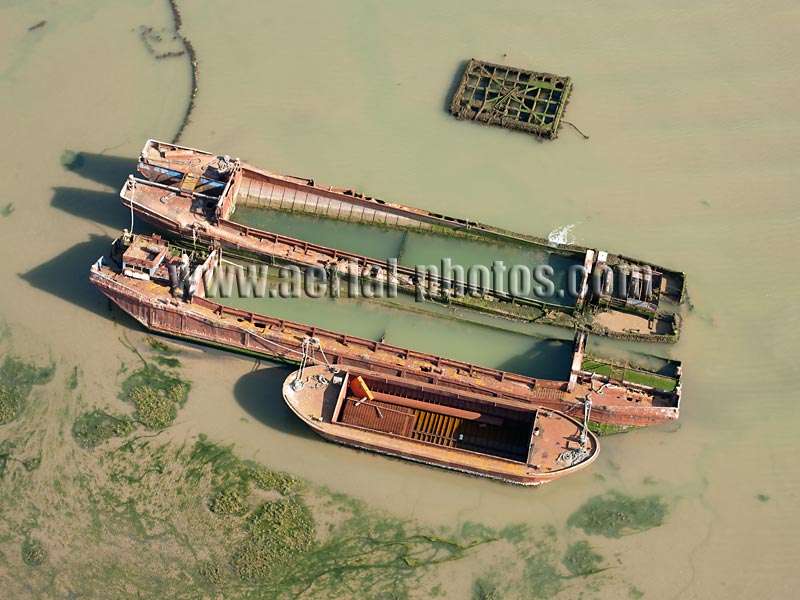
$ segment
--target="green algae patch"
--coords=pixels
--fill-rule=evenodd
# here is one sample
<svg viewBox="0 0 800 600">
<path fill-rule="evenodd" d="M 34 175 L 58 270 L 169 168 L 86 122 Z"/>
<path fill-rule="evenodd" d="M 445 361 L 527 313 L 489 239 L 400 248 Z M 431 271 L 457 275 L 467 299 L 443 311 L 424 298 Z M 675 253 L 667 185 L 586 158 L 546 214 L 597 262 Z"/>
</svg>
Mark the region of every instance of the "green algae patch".
<svg viewBox="0 0 800 600">
<path fill-rule="evenodd" d="M 228 488 L 214 497 L 210 503 L 209 507 L 212 512 L 219 515 L 223 515 L 240 514 L 244 512 L 246 508 L 246 498 L 242 498 L 242 496 L 235 488 Z"/>
<path fill-rule="evenodd" d="M 582 540 L 568 546 L 562 562 L 569 572 L 577 576 L 584 576 L 594 574 L 601 571 L 599 565 L 602 563 L 603 557 L 592 550 L 587 541 Z"/>
<path fill-rule="evenodd" d="M 18 357 L 8 354 L 0 367 L 0 425 L 8 423 L 15 419 L 23 409 L 24 405 L 34 386 L 47 384 L 52 378 L 55 371 L 55 366 L 40 367 L 33 363 L 26 362 Z"/>
<path fill-rule="evenodd" d="M 477 579 L 473 586 L 473 600 L 501 600 L 502 596 L 499 592 L 496 585 L 484 579 Z"/>
<path fill-rule="evenodd" d="M 235 571 L 240 578 L 246 580 L 264 579 L 276 568 L 287 563 L 310 549 L 315 537 L 315 525 L 313 516 L 304 502 L 297 497 L 292 497 L 265 503 L 250 517 L 248 530 L 249 538 L 235 554 L 232 562 Z"/>
<path fill-rule="evenodd" d="M 68 376 L 66 382 L 67 387 L 70 391 L 74 391 L 78 385 L 79 370 L 76 365 Z"/>
<path fill-rule="evenodd" d="M 0 217 L 6 218 L 12 215 L 16 210 L 15 206 L 13 202 L 9 202 L 4 206 L 0 210 Z"/>
<path fill-rule="evenodd" d="M 33 539 L 28 538 L 23 542 L 21 550 L 23 561 L 27 564 L 33 566 L 41 565 L 45 560 L 47 556 L 44 546 L 38 541 Z"/>
<path fill-rule="evenodd" d="M 153 359 L 160 365 L 169 368 L 177 368 L 181 365 L 179 359 L 173 357 L 167 356 L 157 356 Z"/>
<path fill-rule="evenodd" d="M 19 458 L 15 453 L 18 445 L 14 441 L 7 439 L 0 442 L 0 480 L 4 478 L 9 468 L 9 463 L 14 462 L 19 463 L 26 471 L 30 472 L 38 469 L 41 465 L 41 449 L 36 455 L 25 458 Z"/>
<path fill-rule="evenodd" d="M 64 169 L 72 171 L 80 169 L 84 165 L 85 159 L 82 153 L 67 149 L 62 152 L 60 159 L 60 164 Z"/>
<path fill-rule="evenodd" d="M 224 569 L 219 563 L 212 561 L 204 561 L 200 566 L 198 570 L 202 577 L 209 583 L 213 585 L 216 585 L 222 582 L 225 576 Z"/>
<path fill-rule="evenodd" d="M 144 361 L 144 366 L 134 371 L 123 381 L 121 398 L 133 404 L 136 410 L 135 419 L 149 429 L 164 429 L 173 423 L 177 415 L 177 409 L 185 404 L 191 387 L 190 383 L 181 379 L 176 373 L 165 370 L 154 364 Z"/>
<path fill-rule="evenodd" d="M 15 447 L 11 440 L 3 440 L 0 444 L 0 479 L 4 478 L 8 468 L 8 464 L 13 458 L 13 451 Z"/>
<path fill-rule="evenodd" d="M 223 568 L 222 585 L 252 586 L 263 597 L 300 597 L 404 598 L 408 596 L 410 581 L 439 564 L 463 558 L 475 547 L 498 539 L 497 534 L 482 526 L 470 523 L 454 534 L 433 534 L 408 521 L 386 515 L 351 497 L 307 486 L 305 482 L 291 475 L 270 470 L 253 462 L 239 459 L 230 447 L 215 445 L 202 436 L 190 450 L 185 479 L 192 485 L 205 480 L 218 490 L 207 505 L 218 521 L 231 527 L 231 538 L 239 540 L 231 550 L 227 572 Z M 248 506 L 254 488 L 279 493 L 279 498 Z"/>
<path fill-rule="evenodd" d="M 621 433 L 625 433 L 631 429 L 630 426 L 602 423 L 590 422 L 587 427 L 595 434 L 600 436 L 611 435 Z"/>
<path fill-rule="evenodd" d="M 76 418 L 73 424 L 72 431 L 73 437 L 78 445 L 87 449 L 93 449 L 108 440 L 117 437 L 124 437 L 133 432 L 136 426 L 128 416 L 116 416 L 97 409 L 90 412 L 83 413 Z"/>
<path fill-rule="evenodd" d="M 526 559 L 523 574 L 523 583 L 529 598 L 536 599 L 549 599 L 554 597 L 563 589 L 566 578 L 558 572 L 557 563 L 557 556 L 552 545 L 546 544 L 537 552 L 531 555 Z"/>
<path fill-rule="evenodd" d="M 147 336 L 146 340 L 149 346 L 153 352 L 164 355 L 176 355 L 180 354 L 180 350 L 171 347 L 162 341 L 158 339 L 151 336 Z"/>
<path fill-rule="evenodd" d="M 243 475 L 247 480 L 251 482 L 260 489 L 267 491 L 275 490 L 285 496 L 286 495 L 300 491 L 304 486 L 304 482 L 300 479 L 292 475 L 286 473 L 267 470 L 257 466 L 249 466 L 244 470 Z"/>
<path fill-rule="evenodd" d="M 162 429 L 172 425 L 177 415 L 177 407 L 175 402 L 160 391 L 149 386 L 137 386 L 131 390 L 129 397 L 136 409 L 136 418 L 141 424 L 150 429 Z"/>
<path fill-rule="evenodd" d="M 192 385 L 179 377 L 176 373 L 165 370 L 151 363 L 145 363 L 145 365 L 131 373 L 122 383 L 122 400 L 130 400 L 131 393 L 136 389 L 145 389 L 156 393 L 157 395 L 167 397 L 180 407 L 184 405 Z"/>
<path fill-rule="evenodd" d="M 624 495 L 617 492 L 611 492 L 605 495 L 591 498 L 569 517 L 568 522 L 569 527 L 579 528 L 590 534 L 600 535 L 612 538 L 617 538 L 623 535 L 642 531 L 662 525 L 667 515 L 667 505 L 657 496 L 650 496 L 639 498 Z"/>
</svg>

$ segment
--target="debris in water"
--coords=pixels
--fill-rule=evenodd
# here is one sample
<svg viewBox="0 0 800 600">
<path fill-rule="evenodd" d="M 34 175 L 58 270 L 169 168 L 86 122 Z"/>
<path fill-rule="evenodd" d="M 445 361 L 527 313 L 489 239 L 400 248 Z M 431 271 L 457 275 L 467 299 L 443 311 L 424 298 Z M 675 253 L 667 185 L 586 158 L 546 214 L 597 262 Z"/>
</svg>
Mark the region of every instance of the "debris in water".
<svg viewBox="0 0 800 600">
<path fill-rule="evenodd" d="M 39 29 L 43 27 L 47 24 L 47 20 L 42 20 L 27 28 L 28 32 L 33 31 Z"/>
</svg>

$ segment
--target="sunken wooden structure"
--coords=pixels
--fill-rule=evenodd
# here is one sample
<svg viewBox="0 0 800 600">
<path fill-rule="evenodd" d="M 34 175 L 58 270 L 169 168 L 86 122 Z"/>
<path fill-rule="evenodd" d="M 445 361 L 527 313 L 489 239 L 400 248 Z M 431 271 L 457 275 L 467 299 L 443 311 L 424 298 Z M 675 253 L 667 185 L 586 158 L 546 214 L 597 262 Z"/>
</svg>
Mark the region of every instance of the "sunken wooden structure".
<svg viewBox="0 0 800 600">
<path fill-rule="evenodd" d="M 548 139 L 555 139 L 572 89 L 571 78 L 547 73 L 542 73 L 471 59 L 466 66 L 458 87 L 451 101 L 450 112 L 459 119 L 472 121 L 527 132 Z"/>
<path fill-rule="evenodd" d="M 529 377 L 473 364 L 225 306 L 204 297 L 205 287 L 221 258 L 221 250 L 216 250 L 203 259 L 199 256 L 192 263 L 190 271 L 191 288 L 197 290 L 190 302 L 174 295 L 187 288 L 170 282 L 170 265 L 180 260 L 174 249 L 163 259 L 160 251 L 138 265 L 122 264 L 132 248 L 162 246 L 165 242 L 157 237 L 125 235 L 114 243 L 111 260 L 102 257 L 91 266 L 89 281 L 120 307 L 148 329 L 168 335 L 246 353 L 261 358 L 299 364 L 307 354 L 308 340 L 330 364 L 442 387 L 457 392 L 477 394 L 522 408 L 542 407 L 563 412 L 571 416 L 582 416 L 590 400 L 589 421 L 598 431 L 608 433 L 673 421 L 679 417 L 681 390 L 679 379 L 670 391 L 619 379 L 584 370 L 585 333 L 578 333 L 569 381 L 555 381 Z"/>
<path fill-rule="evenodd" d="M 400 291 L 415 294 L 417 281 L 415 270 L 401 265 L 392 268 L 387 260 L 360 255 L 241 225 L 230 219 L 239 204 L 370 224 L 496 242 L 511 243 L 570 257 L 585 268 L 574 303 L 569 305 L 507 294 L 493 289 L 466 287 L 468 294 L 453 294 L 457 281 L 425 273 L 426 286 L 440 302 L 511 319 L 564 326 L 618 338 L 656 342 L 676 342 L 680 331 L 679 305 L 684 299 L 685 274 L 636 259 L 576 245 L 554 245 L 546 240 L 463 219 L 454 218 L 369 197 L 354 190 L 323 186 L 310 179 L 276 174 L 234 159 L 172 144 L 148 140 L 141 154 L 137 168 L 144 178 L 130 176 L 120 193 L 124 206 L 165 234 L 196 245 L 216 244 L 237 256 L 332 270 L 347 278 L 355 276 L 396 285 Z M 610 277 L 619 269 L 644 272 L 644 285 L 609 286 Z"/>
<path fill-rule="evenodd" d="M 328 440 L 363 449 L 427 464 L 524 485 L 539 485 L 583 468 L 596 459 L 599 451 L 597 440 L 583 424 L 559 412 L 541 408 L 521 408 L 515 404 L 396 377 L 353 369 L 317 365 L 295 371 L 288 376 L 282 387 L 284 400 L 293 413 L 317 433 Z"/>
</svg>

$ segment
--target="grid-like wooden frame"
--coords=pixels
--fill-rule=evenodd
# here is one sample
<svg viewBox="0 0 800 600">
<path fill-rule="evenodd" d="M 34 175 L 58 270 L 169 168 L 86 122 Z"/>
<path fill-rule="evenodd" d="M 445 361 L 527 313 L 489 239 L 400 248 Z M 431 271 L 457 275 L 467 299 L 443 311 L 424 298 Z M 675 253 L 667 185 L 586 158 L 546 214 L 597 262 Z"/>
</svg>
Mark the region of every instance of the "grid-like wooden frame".
<svg viewBox="0 0 800 600">
<path fill-rule="evenodd" d="M 466 66 L 463 76 L 451 102 L 450 111 L 455 117 L 528 132 L 549 139 L 555 139 L 572 87 L 571 78 L 526 70 L 471 59 Z"/>
</svg>

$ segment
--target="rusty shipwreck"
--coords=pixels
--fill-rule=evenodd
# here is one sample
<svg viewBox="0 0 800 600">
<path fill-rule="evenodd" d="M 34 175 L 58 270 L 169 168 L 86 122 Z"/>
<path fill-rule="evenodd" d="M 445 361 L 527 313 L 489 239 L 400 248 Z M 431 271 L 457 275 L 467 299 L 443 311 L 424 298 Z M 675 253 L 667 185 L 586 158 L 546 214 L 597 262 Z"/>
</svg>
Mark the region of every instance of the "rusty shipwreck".
<svg viewBox="0 0 800 600">
<path fill-rule="evenodd" d="M 511 319 L 569 327 L 618 338 L 662 342 L 676 342 L 680 331 L 679 306 L 684 298 L 685 274 L 640 260 L 581 246 L 558 244 L 463 219 L 454 218 L 365 196 L 357 191 L 320 185 L 311 179 L 277 174 L 232 158 L 150 139 L 145 145 L 138 162 L 139 177 L 130 176 L 120 192 L 123 203 L 130 211 L 171 238 L 180 239 L 193 246 L 215 244 L 236 256 L 338 272 L 345 277 L 359 276 L 394 283 L 401 292 L 416 293 L 420 274 L 408 265 L 390 265 L 388 260 L 366 256 L 243 225 L 231 220 L 238 205 L 369 224 L 379 227 L 444 235 L 485 243 L 505 244 L 566 259 L 583 268 L 569 302 L 514 295 L 502 290 L 483 287 L 460 286 L 466 293 L 454 293 L 460 283 L 443 275 L 423 274 L 434 301 Z"/>
<path fill-rule="evenodd" d="M 540 408 L 521 408 L 515 404 L 390 376 L 351 368 L 316 365 L 302 368 L 289 375 L 283 386 L 283 398 L 294 414 L 321 436 L 331 441 L 413 461 L 524 485 L 539 485 L 583 468 L 595 460 L 599 451 L 597 440 L 584 424 L 556 411 Z"/>
<path fill-rule="evenodd" d="M 479 395 L 487 401 L 526 410 L 541 408 L 559 411 L 574 417 L 587 416 L 593 431 L 608 433 L 673 421 L 679 417 L 681 392 L 680 379 L 670 380 L 673 385 L 658 388 L 621 373 L 606 372 L 588 365 L 585 354 L 586 333 L 577 333 L 569 381 L 550 381 L 485 367 L 358 337 L 229 307 L 204 297 L 205 286 L 221 259 L 221 250 L 199 253 L 187 264 L 189 257 L 160 237 L 126 234 L 115 242 L 109 257 L 101 257 L 90 268 L 89 281 L 121 308 L 151 331 L 245 353 L 262 358 L 297 364 L 310 357 L 339 368 L 352 368 L 378 376 L 397 378 L 426 388 L 446 389 L 451 394 Z"/>
</svg>

